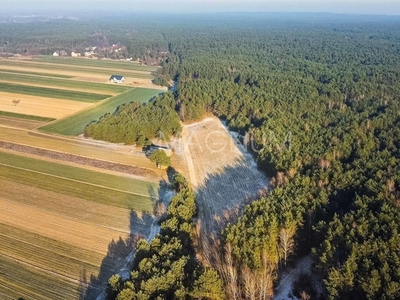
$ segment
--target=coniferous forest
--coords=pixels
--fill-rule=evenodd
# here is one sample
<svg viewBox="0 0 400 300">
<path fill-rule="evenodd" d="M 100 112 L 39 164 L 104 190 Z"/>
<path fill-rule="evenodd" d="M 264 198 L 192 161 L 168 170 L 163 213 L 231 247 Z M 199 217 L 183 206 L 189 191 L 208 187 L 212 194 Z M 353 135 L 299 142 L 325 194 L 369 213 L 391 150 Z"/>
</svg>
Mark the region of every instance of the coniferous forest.
<svg viewBox="0 0 400 300">
<path fill-rule="evenodd" d="M 159 16 L 157 24 L 123 17 L 124 28 L 136 28 L 135 35 L 124 35 L 116 20 L 109 20 L 116 35 L 124 39 L 131 54 L 140 57 L 152 56 L 158 58 L 162 67 L 157 74 L 159 81 L 177 81 L 177 90 L 163 95 L 146 105 L 130 104 L 119 108 L 116 112 L 88 125 L 85 132 L 87 136 L 117 142 L 144 144 L 161 130 L 172 135 L 180 131 L 180 121 L 195 121 L 208 114 L 213 114 L 226 121 L 231 129 L 249 137 L 254 145 L 254 154 L 259 166 L 271 179 L 272 189 L 268 194 L 248 205 L 235 223 L 228 224 L 221 234 L 221 242 L 216 246 L 235 271 L 235 279 L 227 278 L 219 268 L 202 268 L 195 259 L 191 219 L 195 214 L 194 195 L 184 182 L 169 208 L 160 235 L 151 242 L 140 243 L 131 280 L 122 284 L 117 276 L 110 279 L 110 299 L 270 299 L 251 285 L 253 279 L 262 277 L 274 284 L 288 261 L 309 254 L 314 262 L 313 274 L 322 278 L 325 290 L 323 295 L 311 294 L 312 299 L 400 299 L 400 19 L 396 17 L 313 15 L 216 14 L 177 18 Z M 163 290 L 154 290 L 152 285 L 162 286 Z"/>
</svg>

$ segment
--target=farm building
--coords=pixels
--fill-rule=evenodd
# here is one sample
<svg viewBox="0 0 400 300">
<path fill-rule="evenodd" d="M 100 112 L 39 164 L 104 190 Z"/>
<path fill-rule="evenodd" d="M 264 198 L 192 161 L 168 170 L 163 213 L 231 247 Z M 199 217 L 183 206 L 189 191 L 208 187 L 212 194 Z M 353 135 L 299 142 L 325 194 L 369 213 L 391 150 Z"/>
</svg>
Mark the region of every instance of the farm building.
<svg viewBox="0 0 400 300">
<path fill-rule="evenodd" d="M 160 150 L 164 152 L 168 157 L 171 157 L 173 155 L 173 151 L 169 148 L 161 146 L 159 146 L 152 144 L 154 145 L 151 145 L 149 149 L 147 154 L 149 155 L 150 154 L 158 150 Z"/>
<path fill-rule="evenodd" d="M 110 82 L 118 83 L 122 83 L 124 82 L 126 78 L 124 76 L 118 75 L 111 75 L 110 80 L 109 78 Z"/>
</svg>

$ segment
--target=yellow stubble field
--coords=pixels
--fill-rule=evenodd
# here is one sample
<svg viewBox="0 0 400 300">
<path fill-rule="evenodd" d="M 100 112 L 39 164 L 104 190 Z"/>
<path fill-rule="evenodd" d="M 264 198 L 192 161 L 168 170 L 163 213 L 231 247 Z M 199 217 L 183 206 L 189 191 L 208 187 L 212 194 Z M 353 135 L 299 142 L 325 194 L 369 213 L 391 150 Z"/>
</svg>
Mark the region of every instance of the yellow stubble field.
<svg viewBox="0 0 400 300">
<path fill-rule="evenodd" d="M 34 96 L 1 92 L 0 90 L 0 111 L 4 111 L 21 114 L 38 116 L 58 119 L 75 113 L 93 105 L 93 103 L 66 100 L 43 97 Z M 20 101 L 14 104 L 14 100 Z"/>
</svg>

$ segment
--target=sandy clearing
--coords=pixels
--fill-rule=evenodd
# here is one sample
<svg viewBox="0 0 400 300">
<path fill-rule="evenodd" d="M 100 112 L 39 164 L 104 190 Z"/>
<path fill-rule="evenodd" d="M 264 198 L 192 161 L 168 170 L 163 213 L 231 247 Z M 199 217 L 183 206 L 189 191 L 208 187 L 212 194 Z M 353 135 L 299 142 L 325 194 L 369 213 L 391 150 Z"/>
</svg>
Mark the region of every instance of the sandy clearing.
<svg viewBox="0 0 400 300">
<path fill-rule="evenodd" d="M 96 224 L 73 220 L 60 216 L 37 207 L 19 203 L 13 200 L 7 200 L 0 197 L 0 222 L 7 225 L 37 233 L 43 236 L 68 243 L 80 248 L 93 251 L 102 254 L 107 253 L 108 245 L 113 239 L 118 240 L 121 236 L 124 238 L 128 235 L 124 232 L 98 226 Z"/>
<path fill-rule="evenodd" d="M 1 116 L 0 117 L 0 126 L 4 126 L 18 128 L 22 129 L 31 130 L 42 126 L 48 122 L 46 122 L 23 119 L 15 117 Z"/>
<path fill-rule="evenodd" d="M 0 92 L 0 110 L 9 112 L 53 118 L 62 118 L 94 105 L 92 103 L 66 100 L 42 97 L 19 94 Z M 16 106 L 13 102 L 13 100 L 18 100 L 20 101 Z"/>
<path fill-rule="evenodd" d="M 220 174 L 225 167 L 234 167 L 243 159 L 243 155 L 235 145 L 235 141 L 231 138 L 222 124 L 217 118 L 209 117 L 197 123 L 190 124 L 185 126 L 185 132 L 183 136 L 185 153 L 188 162 L 190 177 L 194 179 L 193 185 L 196 188 L 205 183 L 207 176 Z M 196 163 L 192 163 L 194 159 Z"/>
<path fill-rule="evenodd" d="M 195 189 L 199 208 L 199 215 L 203 225 L 203 229 L 207 232 L 220 229 L 218 223 L 223 216 L 225 212 L 231 209 L 243 209 L 246 204 L 258 197 L 261 190 L 268 186 L 268 179 L 257 168 L 253 158 L 246 150 L 227 130 L 218 118 L 211 117 L 199 122 L 184 126 L 184 133 L 182 137 L 184 148 L 182 153 L 178 154 L 184 156 L 188 165 L 190 181 Z"/>
</svg>

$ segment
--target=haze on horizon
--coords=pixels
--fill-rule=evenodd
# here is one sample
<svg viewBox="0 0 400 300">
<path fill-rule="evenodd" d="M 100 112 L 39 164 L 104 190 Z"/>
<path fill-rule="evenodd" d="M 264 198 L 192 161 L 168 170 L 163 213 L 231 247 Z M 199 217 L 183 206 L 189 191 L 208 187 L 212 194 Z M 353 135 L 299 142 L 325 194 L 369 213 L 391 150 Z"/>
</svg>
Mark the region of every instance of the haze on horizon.
<svg viewBox="0 0 400 300">
<path fill-rule="evenodd" d="M 99 11 L 150 12 L 204 13 L 221 12 L 325 12 L 347 14 L 397 15 L 400 15 L 400 1 L 396 0 L 367 0 L 363 1 L 357 0 L 284 0 L 277 1 L 269 0 L 189 0 L 122 0 L 115 2 L 104 0 L 88 0 L 84 2 L 77 0 L 62 1 L 42 0 L 15 0 L 3 3 L 1 12 L 5 13 L 10 12 L 38 12 L 43 11 L 48 12 L 52 11 L 63 12 L 88 10 Z"/>
</svg>

